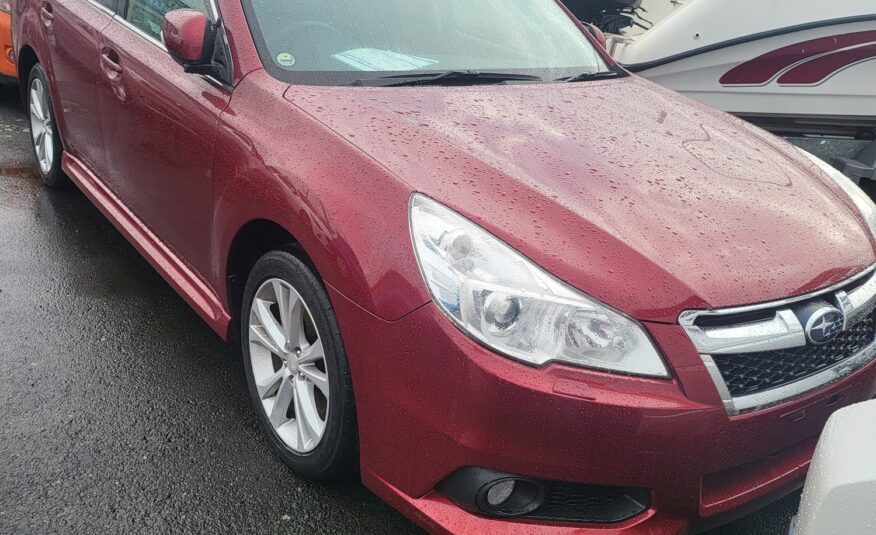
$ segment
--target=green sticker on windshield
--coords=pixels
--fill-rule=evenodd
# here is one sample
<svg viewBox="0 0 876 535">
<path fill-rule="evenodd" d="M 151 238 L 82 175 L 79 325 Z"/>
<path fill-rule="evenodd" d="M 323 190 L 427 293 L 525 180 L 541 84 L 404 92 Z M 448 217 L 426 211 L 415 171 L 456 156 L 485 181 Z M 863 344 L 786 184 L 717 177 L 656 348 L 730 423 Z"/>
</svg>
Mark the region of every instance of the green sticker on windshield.
<svg viewBox="0 0 876 535">
<path fill-rule="evenodd" d="M 276 55 L 276 60 L 277 64 L 283 67 L 292 67 L 296 62 L 295 56 L 290 53 L 286 52 L 282 52 Z"/>
</svg>

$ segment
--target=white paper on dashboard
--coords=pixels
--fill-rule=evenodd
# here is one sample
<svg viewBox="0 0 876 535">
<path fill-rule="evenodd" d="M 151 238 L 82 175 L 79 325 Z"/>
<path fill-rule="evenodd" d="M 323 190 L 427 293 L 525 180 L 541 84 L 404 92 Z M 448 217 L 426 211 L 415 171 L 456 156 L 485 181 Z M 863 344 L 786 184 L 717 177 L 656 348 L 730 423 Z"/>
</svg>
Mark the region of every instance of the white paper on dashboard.
<svg viewBox="0 0 876 535">
<path fill-rule="evenodd" d="M 360 71 L 407 71 L 420 69 L 439 62 L 438 61 L 389 51 L 370 48 L 361 48 L 334 54 L 332 57 Z"/>
</svg>

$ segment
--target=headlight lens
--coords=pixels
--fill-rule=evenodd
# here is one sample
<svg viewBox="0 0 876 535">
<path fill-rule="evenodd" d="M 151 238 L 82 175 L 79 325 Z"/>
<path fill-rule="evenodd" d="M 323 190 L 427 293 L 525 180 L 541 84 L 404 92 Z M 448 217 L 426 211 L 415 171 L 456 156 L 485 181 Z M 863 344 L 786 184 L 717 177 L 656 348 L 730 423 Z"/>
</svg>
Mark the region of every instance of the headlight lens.
<svg viewBox="0 0 876 535">
<path fill-rule="evenodd" d="M 856 206 L 866 221 L 873 236 L 876 236 L 876 205 L 870 197 L 865 193 L 849 178 L 841 172 L 821 159 L 803 149 L 797 147 L 799 151 L 829 176 L 833 179 L 836 184 L 846 193 Z"/>
<path fill-rule="evenodd" d="M 664 363 L 649 338 L 637 322 L 561 282 L 484 230 L 451 210 L 422 195 L 416 194 L 411 199 L 410 213 L 411 231 L 419 265 L 435 303 L 454 323 L 471 336 L 498 352 L 531 365 L 542 365 L 552 361 L 631 374 L 664 377 L 669 375 Z"/>
</svg>

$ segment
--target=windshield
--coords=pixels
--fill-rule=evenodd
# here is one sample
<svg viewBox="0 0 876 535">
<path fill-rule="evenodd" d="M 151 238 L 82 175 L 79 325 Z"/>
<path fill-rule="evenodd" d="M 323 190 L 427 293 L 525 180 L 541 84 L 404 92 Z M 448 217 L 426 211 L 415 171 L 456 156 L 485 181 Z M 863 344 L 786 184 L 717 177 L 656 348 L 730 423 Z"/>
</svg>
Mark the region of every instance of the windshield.
<svg viewBox="0 0 876 535">
<path fill-rule="evenodd" d="M 388 74 L 467 71 L 510 72 L 532 74 L 546 80 L 588 72 L 603 72 L 609 68 L 577 25 L 554 0 L 244 0 L 247 16 L 264 64 L 273 75 L 291 83 L 339 84 L 384 77 Z"/>
</svg>

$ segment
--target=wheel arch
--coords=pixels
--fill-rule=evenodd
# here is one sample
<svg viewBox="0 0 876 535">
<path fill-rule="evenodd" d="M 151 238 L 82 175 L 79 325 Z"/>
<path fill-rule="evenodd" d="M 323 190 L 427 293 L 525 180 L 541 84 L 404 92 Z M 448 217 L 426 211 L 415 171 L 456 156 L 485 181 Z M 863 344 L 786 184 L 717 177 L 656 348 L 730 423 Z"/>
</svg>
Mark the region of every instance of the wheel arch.
<svg viewBox="0 0 876 535">
<path fill-rule="evenodd" d="M 16 60 L 18 68 L 19 91 L 22 102 L 26 102 L 27 82 L 31 71 L 36 64 L 40 62 L 39 57 L 33 47 L 28 44 L 26 44 L 21 47 L 16 56 Z"/>
<path fill-rule="evenodd" d="M 269 252 L 276 250 L 282 250 L 291 253 L 308 266 L 322 282 L 322 278 L 315 264 L 298 239 L 282 225 L 270 219 L 261 218 L 249 220 L 238 228 L 230 242 L 228 252 L 225 256 L 225 280 L 228 304 L 232 321 L 229 331 L 229 337 L 233 338 L 237 336 L 244 291 L 247 278 L 258 259 Z"/>
</svg>

